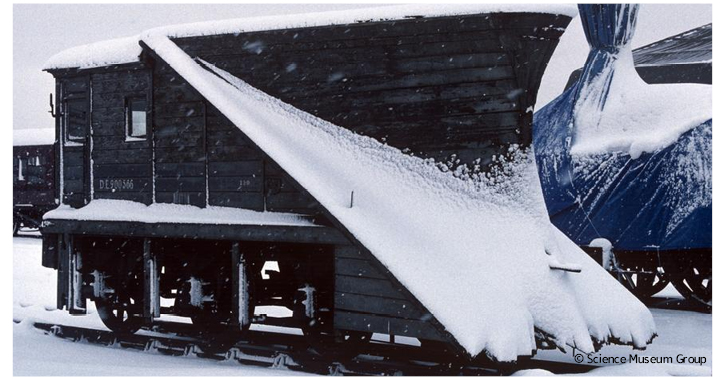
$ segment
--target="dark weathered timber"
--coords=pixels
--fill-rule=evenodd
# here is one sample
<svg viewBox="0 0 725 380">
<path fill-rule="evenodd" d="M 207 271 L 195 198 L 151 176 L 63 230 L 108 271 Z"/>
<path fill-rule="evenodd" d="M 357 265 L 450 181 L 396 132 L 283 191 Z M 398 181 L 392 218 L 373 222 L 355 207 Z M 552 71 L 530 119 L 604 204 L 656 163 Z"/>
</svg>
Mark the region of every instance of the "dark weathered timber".
<svg viewBox="0 0 725 380">
<path fill-rule="evenodd" d="M 384 280 L 354 276 L 346 276 L 337 274 L 336 277 L 336 291 L 348 294 L 357 294 L 374 296 L 384 298 L 388 298 L 406 300 L 406 296 L 402 289 L 397 287 L 387 279 Z"/>
<path fill-rule="evenodd" d="M 335 261 L 336 274 L 341 275 L 354 276 L 365 278 L 387 279 L 387 273 L 378 271 L 368 260 L 364 260 L 341 258 L 337 257 Z"/>
<path fill-rule="evenodd" d="M 437 341 L 446 341 L 450 338 L 440 331 L 435 324 L 429 323 L 433 318 L 424 306 L 404 288 L 386 268 L 369 252 L 350 245 L 340 245 L 335 248 L 335 324 L 339 329 L 360 330 L 378 333 L 417 337 Z M 384 325 L 380 319 L 390 318 L 392 322 Z"/>
<path fill-rule="evenodd" d="M 337 292 L 335 295 L 335 306 L 337 311 L 347 310 L 346 311 L 368 314 L 373 310 L 379 315 L 389 316 L 403 319 L 416 320 L 420 320 L 424 315 L 417 305 L 407 300 L 392 299 L 375 296 L 355 294 L 351 293 Z"/>
<path fill-rule="evenodd" d="M 427 321 L 395 318 L 387 315 L 381 316 L 364 313 L 358 313 L 343 311 L 335 312 L 335 325 L 341 328 L 357 331 L 375 331 L 386 332 L 392 335 L 408 336 L 426 340 L 442 341 L 441 334 Z"/>
<path fill-rule="evenodd" d="M 493 155 L 504 153 L 509 144 L 529 145 L 531 138 L 531 112 L 526 111 L 533 105 L 543 71 L 563 29 L 569 22 L 568 17 L 524 14 L 496 14 L 465 17 L 446 17 L 324 27 L 183 38 L 174 40 L 190 55 L 210 62 L 268 93 L 303 110 L 359 133 L 367 135 L 420 156 L 445 161 L 453 154 L 469 163 L 480 158 L 485 165 Z M 491 136 L 509 132 L 511 137 L 501 140 Z M 164 72 L 170 80 L 177 75 L 172 72 Z M 490 139 L 491 144 L 481 144 L 484 139 Z"/>
<path fill-rule="evenodd" d="M 219 191 L 209 193 L 209 205 L 212 206 L 233 207 L 254 210 L 263 210 L 265 206 L 263 194 L 259 193 L 224 192 Z"/>
<path fill-rule="evenodd" d="M 86 164 L 90 157 L 90 149 L 89 144 L 91 115 L 90 114 L 90 79 L 88 75 L 78 73 L 58 79 L 56 89 L 57 106 L 56 111 L 58 116 L 57 121 L 56 134 L 58 141 L 58 161 L 63 170 L 58 170 L 57 182 L 60 201 L 75 207 L 79 207 L 89 202 L 91 193 L 90 168 Z M 68 126 L 69 122 L 76 126 L 75 131 L 76 135 L 71 136 Z"/>
<path fill-rule="evenodd" d="M 286 212 L 297 212 L 307 214 L 319 213 L 316 201 L 288 183 L 288 175 L 279 169 L 274 174 L 278 177 L 267 182 L 265 162 L 270 161 L 251 141 L 183 79 L 166 65 L 162 60 L 154 64 L 154 136 L 156 172 L 156 202 L 177 202 L 181 199 L 195 205 L 204 206 L 208 200 L 208 205 L 246 208 L 259 211 Z M 203 186 L 202 179 L 206 174 L 209 178 Z"/>
<path fill-rule="evenodd" d="M 127 141 L 126 133 L 127 123 L 126 104 L 129 99 L 149 99 L 151 87 L 151 71 L 144 65 L 134 65 L 132 70 L 111 70 L 91 73 L 91 80 L 93 108 L 91 119 L 92 143 L 91 154 L 93 161 L 93 197 L 99 199 L 119 199 L 140 202 L 148 204 L 152 201 L 153 178 L 152 145 L 150 139 Z"/>
<path fill-rule="evenodd" d="M 94 169 L 94 177 L 99 178 L 113 178 L 117 176 L 128 178 L 151 178 L 151 168 L 146 162 L 141 164 L 128 164 L 124 165 L 108 164 L 97 164 Z"/>
</svg>

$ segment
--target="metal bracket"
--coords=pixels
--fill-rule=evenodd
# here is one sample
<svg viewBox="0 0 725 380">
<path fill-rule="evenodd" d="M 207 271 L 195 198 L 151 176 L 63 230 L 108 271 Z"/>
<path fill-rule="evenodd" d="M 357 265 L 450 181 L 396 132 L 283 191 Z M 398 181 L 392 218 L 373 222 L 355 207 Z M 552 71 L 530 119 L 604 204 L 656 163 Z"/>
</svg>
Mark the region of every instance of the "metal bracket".
<svg viewBox="0 0 725 380">
<path fill-rule="evenodd" d="M 143 318 L 146 323 L 153 323 L 153 319 L 160 316 L 160 301 L 159 282 L 157 258 L 156 257 L 151 250 L 151 239 L 145 238 L 143 244 L 144 279 Z"/>
</svg>

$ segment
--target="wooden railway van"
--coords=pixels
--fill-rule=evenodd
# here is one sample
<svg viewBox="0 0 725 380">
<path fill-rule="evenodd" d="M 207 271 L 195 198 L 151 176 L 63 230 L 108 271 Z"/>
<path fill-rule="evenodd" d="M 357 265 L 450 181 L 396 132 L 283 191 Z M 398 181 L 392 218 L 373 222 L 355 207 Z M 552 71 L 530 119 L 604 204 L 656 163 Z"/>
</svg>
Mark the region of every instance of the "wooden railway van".
<svg viewBox="0 0 725 380">
<path fill-rule="evenodd" d="M 64 208 L 82 208 L 104 200 L 125 200 L 150 205 L 174 204 L 199 211 L 212 206 L 259 211 L 271 216 L 292 212 L 306 223 L 245 225 L 232 223 L 111 221 L 46 218 L 43 229 L 43 265 L 58 269 L 58 308 L 84 314 L 87 298 L 95 301 L 99 314 L 111 330 L 134 331 L 166 312 L 191 317 L 194 323 L 210 331 L 247 328 L 251 322 L 301 328 L 313 341 L 366 340 L 374 333 L 414 337 L 426 343 L 439 342 L 456 347 L 456 341 L 404 286 L 306 191 L 154 52 L 145 46 L 137 62 L 85 69 L 71 68 L 48 70 L 56 77 L 57 131 L 62 141 L 58 169 Z M 486 170 L 493 156 L 505 153 L 514 143 L 523 148 L 531 143 L 532 110 L 543 71 L 570 17 L 541 13 L 502 13 L 422 18 L 191 37 L 172 39 L 188 55 L 211 63 L 291 105 L 357 133 L 371 137 L 412 154 L 446 163 L 476 163 Z M 287 319 L 254 313 L 255 305 L 283 306 L 292 311 Z M 161 306 L 160 298 L 176 300 L 172 306 Z"/>
</svg>

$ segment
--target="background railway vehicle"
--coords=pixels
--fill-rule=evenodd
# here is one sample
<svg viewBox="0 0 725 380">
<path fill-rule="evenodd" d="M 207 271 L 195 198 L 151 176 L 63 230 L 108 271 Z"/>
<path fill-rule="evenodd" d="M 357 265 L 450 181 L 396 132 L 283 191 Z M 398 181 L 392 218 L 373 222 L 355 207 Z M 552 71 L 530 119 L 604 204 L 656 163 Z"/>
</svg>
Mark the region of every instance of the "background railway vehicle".
<svg viewBox="0 0 725 380">
<path fill-rule="evenodd" d="M 687 83 L 712 84 L 712 22 L 701 26 L 632 50 L 634 66 L 640 78 L 648 84 L 660 84 Z M 567 89 L 576 83 L 581 75 L 582 69 L 578 69 L 572 73 L 566 85 Z"/>
<path fill-rule="evenodd" d="M 13 236 L 22 228 L 38 229 L 42 223 L 42 215 L 58 206 L 55 183 L 54 154 L 55 130 L 50 128 L 47 129 L 32 129 L 14 130 L 13 141 Z"/>
<path fill-rule="evenodd" d="M 46 69 L 56 77 L 56 126 L 60 142 L 61 207 L 46 214 L 43 224 L 43 265 L 58 270 L 58 308 L 82 315 L 92 299 L 104 324 L 116 332 L 133 332 L 167 313 L 191 318 L 195 326 L 211 335 L 235 340 L 255 323 L 301 329 L 315 351 L 324 356 L 368 345 L 373 333 L 387 334 L 394 343 L 407 336 L 427 347 L 456 356 L 510 362 L 544 348 L 574 346 L 589 352 L 608 342 L 643 348 L 655 337 L 653 318 L 644 306 L 551 225 L 543 203 L 530 150 L 533 105 L 546 64 L 575 11 L 567 6 L 510 5 L 386 6 L 356 11 L 233 20 L 167 27 L 143 32 L 140 36 L 70 49 L 50 59 Z M 281 307 L 290 312 L 281 318 L 261 313 L 261 306 Z"/>
<path fill-rule="evenodd" d="M 603 264 L 638 297 L 645 299 L 661 291 L 670 283 L 684 296 L 710 311 L 712 293 L 712 23 L 693 29 L 632 51 L 629 44 L 634 33 L 637 8 L 633 6 L 611 34 L 597 29 L 597 20 L 584 20 L 591 51 L 585 66 L 572 74 L 570 83 L 562 95 L 535 114 L 534 142 L 543 191 L 552 222 L 577 244 L 605 249 Z"/>
</svg>

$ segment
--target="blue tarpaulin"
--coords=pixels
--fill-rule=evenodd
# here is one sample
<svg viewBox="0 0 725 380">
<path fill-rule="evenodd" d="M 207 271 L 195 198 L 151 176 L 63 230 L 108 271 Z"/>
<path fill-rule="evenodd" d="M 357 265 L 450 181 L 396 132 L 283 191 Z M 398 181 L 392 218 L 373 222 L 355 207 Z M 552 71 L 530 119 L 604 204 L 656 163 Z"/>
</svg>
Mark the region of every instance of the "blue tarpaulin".
<svg viewBox="0 0 725 380">
<path fill-rule="evenodd" d="M 602 112 L 610 94 L 610 84 L 615 73 L 615 61 L 620 53 L 631 54 L 631 50 L 625 49 L 634 34 L 638 5 L 608 4 L 604 5 L 579 5 L 580 15 L 591 50 L 579 80 L 561 95 L 536 113 L 534 119 L 534 147 L 545 199 L 552 222 L 579 245 L 587 245 L 595 238 L 607 238 L 618 250 L 676 250 L 694 248 L 708 248 L 712 247 L 711 156 L 712 120 L 703 123 L 682 134 L 673 144 L 633 157 L 626 152 L 613 151 L 586 155 L 571 155 L 571 146 L 575 138 L 577 123 L 575 111 L 579 100 L 586 97 L 588 114 Z M 630 112 L 637 112 L 637 104 L 631 104 Z"/>
</svg>

